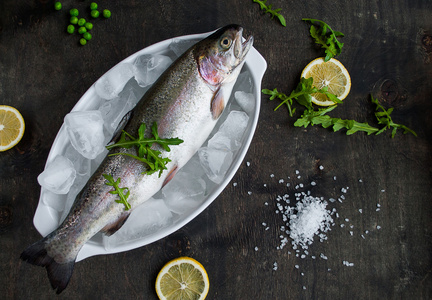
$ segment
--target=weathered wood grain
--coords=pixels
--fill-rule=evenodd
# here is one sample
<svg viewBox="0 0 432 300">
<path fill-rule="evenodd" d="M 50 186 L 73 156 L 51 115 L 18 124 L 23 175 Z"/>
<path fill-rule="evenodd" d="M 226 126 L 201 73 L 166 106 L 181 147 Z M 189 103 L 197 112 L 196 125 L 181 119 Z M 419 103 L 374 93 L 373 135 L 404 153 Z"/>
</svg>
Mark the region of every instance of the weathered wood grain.
<svg viewBox="0 0 432 300">
<path fill-rule="evenodd" d="M 207 268 L 211 284 L 208 299 L 430 299 L 432 295 L 432 206 L 431 202 L 432 100 L 432 3 L 426 0 L 406 1 L 268 1 L 276 8 L 281 8 L 287 22 L 286 28 L 260 11 L 259 6 L 251 1 L 121 1 L 104 3 L 113 13 L 111 20 L 96 20 L 92 40 L 84 47 L 79 47 L 77 38 L 66 34 L 67 13 L 53 11 L 51 1 L 19 1 L 5 0 L 0 2 L 0 103 L 14 106 L 22 112 L 27 125 L 23 140 L 13 149 L 0 154 L 0 295 L 5 299 L 55 299 L 44 270 L 21 262 L 18 256 L 26 246 L 40 238 L 32 223 L 40 192 L 36 178 L 43 168 L 52 143 L 64 117 L 93 82 L 120 60 L 153 43 L 175 36 L 209 31 L 229 23 L 238 23 L 255 36 L 255 46 L 268 62 L 268 68 L 262 83 L 263 87 L 288 93 L 296 86 L 303 66 L 323 53 L 309 37 L 307 24 L 301 21 L 302 17 L 322 19 L 345 34 L 342 54 L 339 58 L 352 75 L 352 90 L 345 102 L 332 112 L 333 116 L 354 119 L 376 125 L 369 94 L 378 97 L 383 105 L 396 107 L 392 119 L 415 130 L 419 136 L 397 134 L 392 140 L 389 132 L 379 136 L 369 136 L 359 133 L 351 136 L 318 127 L 296 128 L 284 109 L 273 112 L 276 104 L 263 95 L 260 119 L 255 136 L 245 160 L 232 181 L 214 203 L 193 221 L 177 232 L 148 246 L 124 253 L 89 258 L 77 264 L 70 284 L 60 297 L 67 299 L 155 299 L 154 284 L 158 271 L 168 260 L 184 255 L 195 257 Z M 341 188 L 349 187 L 345 200 L 331 204 L 340 215 L 325 242 L 315 241 L 309 251 L 317 259 L 297 257 L 289 244 L 279 251 L 282 219 L 276 212 L 276 196 L 295 192 L 295 185 L 302 181 L 313 194 L 327 198 L 341 196 Z M 62 3 L 66 9 L 76 5 L 84 11 L 87 2 L 69 1 Z M 352 267 L 344 266 L 343 261 L 354 263 Z M 328 259 L 319 258 L 322 252 Z"/>
</svg>

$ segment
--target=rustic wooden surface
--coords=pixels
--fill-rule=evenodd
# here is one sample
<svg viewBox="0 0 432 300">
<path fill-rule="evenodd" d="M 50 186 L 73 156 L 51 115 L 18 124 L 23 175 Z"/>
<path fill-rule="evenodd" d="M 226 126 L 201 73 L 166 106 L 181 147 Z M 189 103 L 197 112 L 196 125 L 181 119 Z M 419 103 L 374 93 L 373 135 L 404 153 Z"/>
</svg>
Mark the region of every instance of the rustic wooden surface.
<svg viewBox="0 0 432 300">
<path fill-rule="evenodd" d="M 360 133 L 351 136 L 318 127 L 296 128 L 284 109 L 274 112 L 276 104 L 263 95 L 259 124 L 245 160 L 233 179 L 237 186 L 229 185 L 209 208 L 182 229 L 165 238 L 147 246 L 120 254 L 92 257 L 77 264 L 69 286 L 60 296 L 64 299 L 155 299 L 154 283 L 158 271 L 169 260 L 184 255 L 196 258 L 207 268 L 211 284 L 208 299 L 432 299 L 432 205 L 431 200 L 432 100 L 432 2 L 427 0 L 367 1 L 283 1 L 269 0 L 286 17 L 286 28 L 260 11 L 258 5 L 249 0 L 223 1 L 114 1 L 102 4 L 113 12 L 113 19 L 96 22 L 92 41 L 84 47 L 79 46 L 76 38 L 65 33 L 66 10 L 75 6 L 84 10 L 91 1 L 63 1 L 64 11 L 53 11 L 53 0 L 2 0 L 0 4 L 0 104 L 12 105 L 21 111 L 26 122 L 25 138 L 14 149 L 0 153 L 0 292 L 1 299 L 53 299 L 58 298 L 51 289 L 44 269 L 20 261 L 19 255 L 26 246 L 40 238 L 33 225 L 33 216 L 38 203 L 40 188 L 36 179 L 43 169 L 52 143 L 65 116 L 94 81 L 119 61 L 145 47 L 171 37 L 209 31 L 230 23 L 238 23 L 245 27 L 245 33 L 254 35 L 256 48 L 267 60 L 268 68 L 263 80 L 263 88 L 276 88 L 288 94 L 295 87 L 302 69 L 308 62 L 322 54 L 309 37 L 307 24 L 300 20 L 305 17 L 322 19 L 345 34 L 342 54 L 339 58 L 349 70 L 352 78 L 352 89 L 348 99 L 332 114 L 345 118 L 352 118 L 376 125 L 368 95 L 372 93 L 385 105 L 395 107 L 393 119 L 415 130 L 419 136 L 397 134 L 392 140 L 389 132 L 379 136 L 370 136 Z M 327 198 L 341 196 L 341 188 L 349 187 L 345 201 L 332 204 L 340 215 L 324 243 L 315 241 L 309 251 L 318 258 L 298 258 L 289 245 L 279 251 L 281 216 L 275 213 L 277 196 L 292 192 L 296 182 L 310 183 L 314 179 L 316 186 L 306 186 L 313 194 Z M 343 265 L 344 260 L 354 264 L 350 267 Z M 322 252 L 328 260 L 319 258 Z"/>
</svg>

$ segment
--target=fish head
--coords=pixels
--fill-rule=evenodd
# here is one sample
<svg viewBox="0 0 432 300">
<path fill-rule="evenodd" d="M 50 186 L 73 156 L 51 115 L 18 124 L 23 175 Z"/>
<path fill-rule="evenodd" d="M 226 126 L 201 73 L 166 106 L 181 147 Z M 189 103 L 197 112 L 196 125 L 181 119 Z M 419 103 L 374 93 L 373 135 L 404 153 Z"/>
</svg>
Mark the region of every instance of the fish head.
<svg viewBox="0 0 432 300">
<path fill-rule="evenodd" d="M 208 37 L 197 44 L 194 52 L 197 62 L 200 75 L 206 82 L 213 86 L 217 86 L 225 82 L 230 80 L 231 76 L 237 68 L 241 68 L 247 54 L 253 43 L 253 36 L 250 36 L 243 41 L 242 32 L 243 34 L 243 28 L 238 25 L 232 24 L 219 29 Z"/>
</svg>

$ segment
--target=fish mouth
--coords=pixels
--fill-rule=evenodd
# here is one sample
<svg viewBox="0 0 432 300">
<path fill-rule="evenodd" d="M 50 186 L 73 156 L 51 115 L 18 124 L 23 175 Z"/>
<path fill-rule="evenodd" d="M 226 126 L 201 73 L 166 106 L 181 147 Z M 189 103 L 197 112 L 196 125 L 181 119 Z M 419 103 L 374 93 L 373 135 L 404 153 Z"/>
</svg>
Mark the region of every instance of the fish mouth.
<svg viewBox="0 0 432 300">
<path fill-rule="evenodd" d="M 243 38 L 243 28 L 239 27 L 237 32 L 236 35 L 234 49 L 234 53 L 235 57 L 241 61 L 243 61 L 252 46 L 254 39 L 252 35 L 248 36 L 247 39 Z"/>
</svg>

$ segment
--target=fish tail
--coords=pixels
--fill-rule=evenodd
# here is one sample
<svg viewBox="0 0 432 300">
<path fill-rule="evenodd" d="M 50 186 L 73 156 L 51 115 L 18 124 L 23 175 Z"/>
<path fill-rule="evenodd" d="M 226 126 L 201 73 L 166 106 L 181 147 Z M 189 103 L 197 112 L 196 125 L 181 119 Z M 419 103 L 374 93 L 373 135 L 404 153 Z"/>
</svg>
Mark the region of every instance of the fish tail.
<svg viewBox="0 0 432 300">
<path fill-rule="evenodd" d="M 47 245 L 45 238 L 28 247 L 26 250 L 24 250 L 20 256 L 21 259 L 31 264 L 44 267 L 46 268 L 49 280 L 53 289 L 59 294 L 66 288 L 69 282 L 72 275 L 75 263 L 75 260 L 65 263 L 58 263 L 50 256 L 49 256 L 45 247 Z"/>
</svg>

